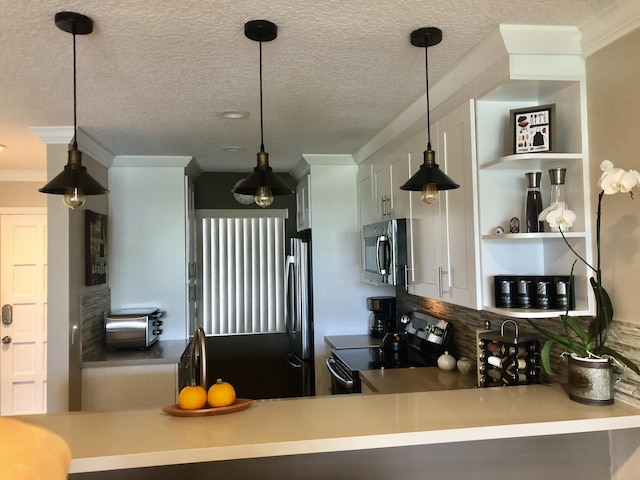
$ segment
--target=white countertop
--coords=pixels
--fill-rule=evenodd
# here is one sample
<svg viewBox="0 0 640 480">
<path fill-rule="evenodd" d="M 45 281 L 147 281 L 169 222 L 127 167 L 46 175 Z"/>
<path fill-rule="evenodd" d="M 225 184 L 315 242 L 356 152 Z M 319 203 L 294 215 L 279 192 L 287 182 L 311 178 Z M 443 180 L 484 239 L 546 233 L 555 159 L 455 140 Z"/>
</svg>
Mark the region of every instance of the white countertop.
<svg viewBox="0 0 640 480">
<path fill-rule="evenodd" d="M 341 335 L 325 336 L 324 339 L 325 342 L 331 349 L 359 348 L 374 347 L 380 347 L 382 343 L 382 338 L 373 337 L 370 335 L 363 334 L 357 335 Z"/>
<path fill-rule="evenodd" d="M 473 374 L 464 375 L 457 371 L 445 371 L 435 367 L 417 367 L 414 368 L 383 369 L 360 371 L 359 375 L 361 382 L 365 385 L 374 393 L 398 393 L 419 392 L 473 388 L 478 384 L 474 369 Z"/>
<path fill-rule="evenodd" d="M 165 341 L 161 340 L 144 349 L 131 348 L 125 349 L 115 349 L 111 350 L 106 347 L 88 358 L 83 359 L 82 368 L 138 365 L 161 364 L 176 364 L 180 362 L 180 358 L 186 347 L 188 342 L 185 340 L 169 340 Z"/>
<path fill-rule="evenodd" d="M 391 447 L 625 429 L 640 427 L 640 409 L 618 402 L 611 406 L 586 406 L 570 400 L 560 384 L 393 394 L 329 396 L 257 401 L 246 410 L 225 415 L 188 418 L 170 416 L 157 409 L 120 412 L 78 412 L 17 417 L 21 420 L 55 431 L 69 443 L 73 457 L 70 473 L 112 470 L 141 467 L 325 452 L 349 451 Z M 385 412 L 383 422 L 379 412 Z"/>
</svg>

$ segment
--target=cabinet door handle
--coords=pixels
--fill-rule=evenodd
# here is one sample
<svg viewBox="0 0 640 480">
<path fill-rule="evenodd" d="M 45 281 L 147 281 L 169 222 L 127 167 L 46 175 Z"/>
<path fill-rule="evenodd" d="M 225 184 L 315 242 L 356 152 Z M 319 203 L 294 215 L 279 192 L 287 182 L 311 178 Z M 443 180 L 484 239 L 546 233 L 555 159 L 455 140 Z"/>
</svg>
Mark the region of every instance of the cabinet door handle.
<svg viewBox="0 0 640 480">
<path fill-rule="evenodd" d="M 444 296 L 443 279 L 443 275 L 448 275 L 448 271 L 442 269 L 444 268 L 440 267 L 437 269 L 439 270 L 438 279 L 439 294 L 439 298 L 443 298 Z"/>
<path fill-rule="evenodd" d="M 410 283 L 409 282 L 409 272 L 413 271 L 407 266 L 405 266 L 404 277 L 405 275 L 405 291 L 408 292 L 409 292 Z"/>
</svg>

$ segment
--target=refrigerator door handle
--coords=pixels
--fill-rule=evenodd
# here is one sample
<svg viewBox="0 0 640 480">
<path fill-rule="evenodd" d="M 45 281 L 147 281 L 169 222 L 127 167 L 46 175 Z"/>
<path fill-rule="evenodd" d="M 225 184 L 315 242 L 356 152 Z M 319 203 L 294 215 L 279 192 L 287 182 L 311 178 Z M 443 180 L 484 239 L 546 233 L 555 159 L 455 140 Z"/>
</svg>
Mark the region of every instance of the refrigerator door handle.
<svg viewBox="0 0 640 480">
<path fill-rule="evenodd" d="M 291 295 L 295 295 L 295 290 L 291 282 L 295 280 L 292 270 L 295 265 L 294 257 L 290 255 L 286 257 L 285 268 L 285 286 L 284 295 L 285 299 L 284 306 L 285 324 L 287 332 L 291 333 L 295 333 L 295 325 L 290 316 L 295 313 L 291 307 Z"/>
<path fill-rule="evenodd" d="M 302 368 L 302 364 L 295 363 L 288 359 L 288 362 L 289 366 L 293 368 L 298 370 Z"/>
</svg>

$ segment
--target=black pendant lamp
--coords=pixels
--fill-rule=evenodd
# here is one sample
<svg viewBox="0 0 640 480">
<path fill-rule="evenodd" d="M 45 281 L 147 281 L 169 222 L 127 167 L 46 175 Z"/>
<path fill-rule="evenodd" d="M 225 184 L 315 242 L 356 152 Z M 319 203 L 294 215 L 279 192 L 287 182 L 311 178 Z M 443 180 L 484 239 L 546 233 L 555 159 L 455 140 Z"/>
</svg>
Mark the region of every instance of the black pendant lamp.
<svg viewBox="0 0 640 480">
<path fill-rule="evenodd" d="M 273 23 L 266 20 L 254 20 L 245 23 L 245 36 L 251 40 L 259 42 L 260 62 L 259 74 L 260 78 L 260 121 L 261 141 L 260 150 L 257 154 L 257 165 L 252 173 L 235 186 L 231 191 L 236 194 L 254 195 L 256 204 L 262 207 L 267 207 L 273 203 L 273 196 L 292 194 L 293 190 L 282 181 L 272 170 L 268 163 L 268 153 L 264 150 L 263 106 L 262 65 L 262 43 L 274 40 L 277 36 L 277 26 Z"/>
<path fill-rule="evenodd" d="M 108 190 L 92 177 L 81 163 L 82 153 L 77 149 L 76 76 L 76 35 L 83 35 L 90 34 L 93 30 L 93 23 L 91 19 L 81 14 L 70 12 L 60 12 L 55 15 L 55 25 L 63 31 L 73 34 L 73 83 L 74 135 L 72 145 L 68 152 L 68 162 L 63 171 L 43 187 L 38 190 L 42 193 L 64 195 L 63 201 L 69 208 L 74 209 L 83 205 L 85 201 L 85 195 L 107 194 Z"/>
<path fill-rule="evenodd" d="M 412 32 L 410 36 L 411 44 L 418 47 L 423 47 L 425 51 L 427 126 L 428 137 L 427 150 L 423 152 L 424 160 L 418 172 L 409 179 L 400 189 L 412 191 L 421 191 L 421 197 L 422 201 L 429 204 L 438 200 L 438 191 L 459 188 L 459 185 L 444 173 L 435 162 L 435 152 L 431 147 L 430 124 L 429 95 L 428 66 L 428 47 L 436 45 L 440 43 L 442 39 L 442 31 L 435 27 L 425 27 Z"/>
</svg>

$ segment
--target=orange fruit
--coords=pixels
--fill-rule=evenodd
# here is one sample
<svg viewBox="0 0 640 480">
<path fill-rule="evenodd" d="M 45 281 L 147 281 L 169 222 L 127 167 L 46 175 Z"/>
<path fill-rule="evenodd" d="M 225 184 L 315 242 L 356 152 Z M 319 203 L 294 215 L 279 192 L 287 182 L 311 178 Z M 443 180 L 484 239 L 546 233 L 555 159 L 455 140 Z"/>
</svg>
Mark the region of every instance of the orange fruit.
<svg viewBox="0 0 640 480">
<path fill-rule="evenodd" d="M 195 385 L 183 387 L 179 394 L 178 401 L 179 407 L 185 410 L 196 410 L 207 406 L 207 391 L 203 387 Z"/>
<path fill-rule="evenodd" d="M 217 379 L 216 383 L 211 386 L 208 391 L 208 404 L 212 407 L 221 407 L 233 404 L 236 398 L 236 393 L 234 387 L 230 384 L 219 379 Z"/>
</svg>

